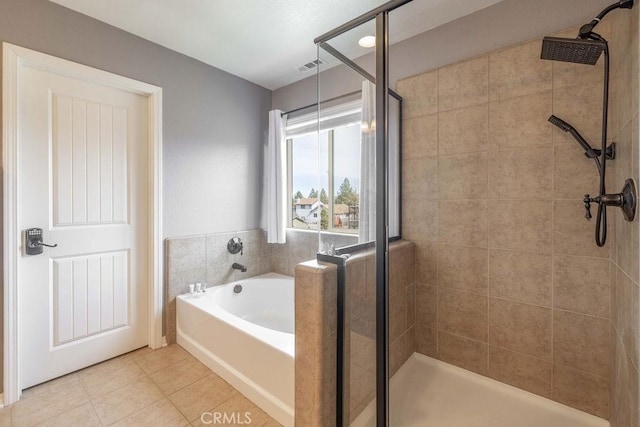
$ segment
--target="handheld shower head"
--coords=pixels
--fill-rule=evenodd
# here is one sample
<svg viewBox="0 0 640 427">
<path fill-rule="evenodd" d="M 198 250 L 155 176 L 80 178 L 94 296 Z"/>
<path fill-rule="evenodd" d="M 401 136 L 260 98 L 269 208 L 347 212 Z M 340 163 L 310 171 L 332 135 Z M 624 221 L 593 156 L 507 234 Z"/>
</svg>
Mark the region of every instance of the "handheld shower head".
<svg viewBox="0 0 640 427">
<path fill-rule="evenodd" d="M 585 156 L 588 158 L 596 158 L 598 154 L 579 133 L 573 126 L 559 118 L 554 115 L 551 115 L 548 120 L 551 123 L 563 131 L 571 134 L 581 146 L 585 151 Z"/>
<path fill-rule="evenodd" d="M 557 127 L 565 132 L 569 132 L 569 131 L 574 128 L 566 122 L 559 118 L 554 115 L 551 115 L 548 120 L 551 123 Z"/>
<path fill-rule="evenodd" d="M 595 65 L 605 48 L 606 44 L 600 40 L 592 40 L 574 39 L 551 37 L 544 37 L 542 45 L 541 59 L 574 63 L 579 64 Z"/>
</svg>

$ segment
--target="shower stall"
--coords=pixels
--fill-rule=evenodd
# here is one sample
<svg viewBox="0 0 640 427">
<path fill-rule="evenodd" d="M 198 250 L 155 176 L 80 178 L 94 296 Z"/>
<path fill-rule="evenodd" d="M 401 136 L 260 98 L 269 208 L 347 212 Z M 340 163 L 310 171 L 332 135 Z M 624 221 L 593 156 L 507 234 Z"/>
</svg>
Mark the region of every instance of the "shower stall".
<svg viewBox="0 0 640 427">
<path fill-rule="evenodd" d="M 393 0 L 316 38 L 317 54 L 317 150 L 328 152 L 328 163 L 319 163 L 317 188 L 330 188 L 328 226 L 320 227 L 318 261 L 337 266 L 337 328 L 335 370 L 335 426 L 478 426 L 605 426 L 617 403 L 609 410 L 609 329 L 616 326 L 608 311 L 612 281 L 601 272 L 616 267 L 605 240 L 607 205 L 623 207 L 625 219 L 634 221 L 636 186 L 613 165 L 613 186 L 625 187 L 619 195 L 604 192 L 605 161 L 618 161 L 605 131 L 601 150 L 588 145 L 600 131 L 585 117 L 603 111 L 590 97 L 583 111 L 577 111 L 572 94 L 587 98 L 581 86 L 602 87 L 583 63 L 595 64 L 596 72 L 605 71 L 597 56 L 605 49 L 602 42 L 547 38 L 540 59 L 541 38 L 409 77 L 393 69 L 394 43 L 407 38 L 406 28 L 394 27 L 394 21 L 411 22 L 412 0 Z M 356 162 L 331 128 L 337 116 L 357 115 L 360 131 Z M 358 197 L 356 207 L 342 208 L 332 201 L 345 168 L 354 170 L 353 186 Z M 598 205 L 597 246 L 593 241 L 593 229 L 583 216 L 587 200 Z M 624 238 L 622 215 L 615 209 L 614 241 Z M 331 228 L 348 222 L 350 238 L 336 237 Z M 596 162 L 602 183 L 594 185 L 592 162 Z M 571 124 L 589 123 L 584 138 Z M 566 60 L 567 49 L 589 57 Z M 565 133 L 578 140 L 579 145 L 565 143 Z M 543 58 L 571 62 L 557 66 Z"/>
</svg>

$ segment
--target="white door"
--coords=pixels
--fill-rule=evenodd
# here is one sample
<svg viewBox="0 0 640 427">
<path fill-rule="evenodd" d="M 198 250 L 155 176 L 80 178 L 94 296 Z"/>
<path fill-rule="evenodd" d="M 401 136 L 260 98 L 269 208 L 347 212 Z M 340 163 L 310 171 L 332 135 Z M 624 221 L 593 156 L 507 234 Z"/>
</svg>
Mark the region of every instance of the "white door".
<svg viewBox="0 0 640 427">
<path fill-rule="evenodd" d="M 24 229 L 35 227 L 43 229 L 44 243 L 58 245 L 54 248 L 45 247 L 42 255 L 26 256 L 24 244 L 18 264 L 21 298 L 19 336 L 21 347 L 21 387 L 26 388 L 148 344 L 149 205 L 148 100 L 144 96 L 96 83 L 24 66 L 20 71 L 18 93 L 18 182 L 20 198 L 18 205 L 18 224 Z"/>
</svg>

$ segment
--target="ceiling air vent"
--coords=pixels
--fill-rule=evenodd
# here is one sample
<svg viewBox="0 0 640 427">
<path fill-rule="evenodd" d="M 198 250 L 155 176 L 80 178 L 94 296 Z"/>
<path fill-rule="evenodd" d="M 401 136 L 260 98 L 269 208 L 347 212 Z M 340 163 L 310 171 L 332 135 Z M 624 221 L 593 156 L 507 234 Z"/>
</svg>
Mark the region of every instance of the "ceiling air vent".
<svg viewBox="0 0 640 427">
<path fill-rule="evenodd" d="M 299 72 L 306 72 L 315 68 L 322 64 L 326 63 L 325 62 L 321 60 L 317 59 L 307 63 L 302 66 L 298 67 Z"/>
</svg>

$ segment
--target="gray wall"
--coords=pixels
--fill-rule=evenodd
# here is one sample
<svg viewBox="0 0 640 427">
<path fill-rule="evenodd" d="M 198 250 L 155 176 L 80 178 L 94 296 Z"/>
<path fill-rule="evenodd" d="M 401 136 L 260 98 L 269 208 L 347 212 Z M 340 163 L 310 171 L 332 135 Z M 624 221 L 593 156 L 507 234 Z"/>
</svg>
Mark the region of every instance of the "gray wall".
<svg viewBox="0 0 640 427">
<path fill-rule="evenodd" d="M 164 221 L 164 237 L 250 229 L 264 226 L 261 217 L 262 205 L 263 153 L 267 138 L 268 114 L 271 103 L 271 91 L 195 60 L 45 0 L 0 0 L 0 40 L 163 87 Z M 0 303 L 0 336 L 2 332 L 2 307 Z M 0 369 L 0 386 L 2 382 L 2 373 Z"/>
<path fill-rule="evenodd" d="M 263 171 L 262 154 L 267 135 L 271 91 L 210 66 L 45 0 L 1 0 L 0 5 L 0 40 L 8 42 L 163 87 L 164 220 L 165 236 L 178 236 L 257 228 L 261 226 L 261 190 Z"/>
<path fill-rule="evenodd" d="M 603 8 L 611 4 L 611 0 L 505 0 L 487 8 L 395 44 L 390 47 L 390 86 L 394 87 L 397 80 L 404 78 L 501 48 L 590 21 Z M 316 79 L 315 75 L 273 91 L 273 108 L 277 108 L 285 111 L 314 103 L 316 99 Z M 321 73 L 320 88 L 320 99 L 327 99 L 360 89 L 362 79 L 358 74 L 344 66 L 339 66 Z M 371 54 L 354 61 L 375 76 L 375 57 Z M 394 18 L 393 12 L 390 16 L 390 33 L 393 34 Z"/>
</svg>

